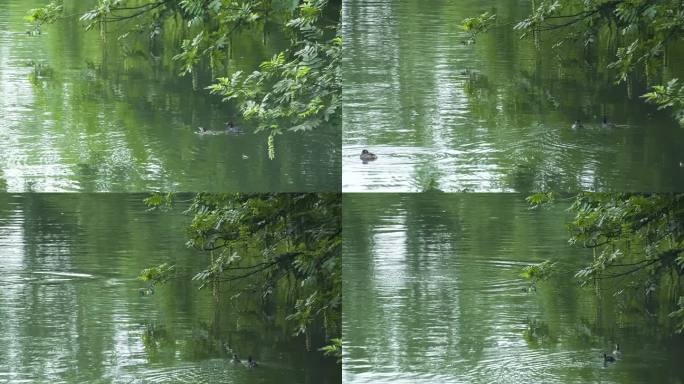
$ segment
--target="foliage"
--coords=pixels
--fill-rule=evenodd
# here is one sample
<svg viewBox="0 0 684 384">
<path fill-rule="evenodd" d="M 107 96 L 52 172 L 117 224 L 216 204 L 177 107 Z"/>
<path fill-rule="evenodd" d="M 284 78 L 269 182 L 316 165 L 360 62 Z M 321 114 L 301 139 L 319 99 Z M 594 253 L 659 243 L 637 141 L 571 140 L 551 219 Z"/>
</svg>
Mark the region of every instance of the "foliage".
<svg viewBox="0 0 684 384">
<path fill-rule="evenodd" d="M 534 282 L 547 280 L 551 275 L 553 271 L 555 264 L 549 260 L 540 263 L 534 264 L 529 265 L 524 267 L 521 272 L 521 277 L 530 280 Z"/>
<path fill-rule="evenodd" d="M 337 358 L 338 364 L 342 362 L 342 338 L 332 338 L 330 344 L 319 349 L 327 356 L 333 356 Z"/>
<path fill-rule="evenodd" d="M 684 331 L 684 296 L 680 296 L 678 302 L 679 309 L 671 313 L 670 314 L 669 316 L 674 319 L 678 325 L 676 331 L 678 333 L 683 333 Z"/>
<path fill-rule="evenodd" d="M 608 279 L 615 280 L 625 287 L 636 287 L 647 299 L 668 287 L 670 299 L 676 298 L 680 280 L 684 272 L 684 195 L 664 194 L 645 195 L 641 194 L 584 193 L 577 196 L 570 209 L 576 213 L 573 221 L 569 224 L 570 244 L 595 250 L 593 260 L 576 274 L 584 283 L 597 282 Z M 680 322 L 679 327 L 684 326 L 683 317 L 674 312 L 671 316 Z"/>
<path fill-rule="evenodd" d="M 151 283 L 151 285 L 157 285 L 162 284 L 166 282 L 173 277 L 175 267 L 164 262 L 163 264 L 142 270 L 138 278 L 143 281 L 147 281 Z"/>
<path fill-rule="evenodd" d="M 164 205 L 170 204 L 173 202 L 174 194 L 172 193 L 164 193 L 166 194 L 159 193 L 155 193 L 144 199 L 144 203 L 149 206 L 154 207 L 158 207 Z"/>
<path fill-rule="evenodd" d="M 210 194 L 200 193 L 195 196 L 188 211 L 194 217 L 188 228 L 188 246 L 209 254 L 208 266 L 193 277 L 203 287 L 229 283 L 236 299 L 242 292 L 258 292 L 263 303 L 275 294 L 279 289 L 286 290 L 291 302 L 291 312 L 287 319 L 292 322 L 292 330 L 295 335 L 305 335 L 308 348 L 312 332 L 321 328 L 334 346 L 334 339 L 341 335 L 341 286 L 342 282 L 341 259 L 341 194 Z M 164 204 L 165 200 L 153 199 L 147 202 L 158 205 Z"/>
<path fill-rule="evenodd" d="M 541 35 L 556 38 L 552 47 L 557 48 L 576 43 L 586 49 L 596 46 L 603 40 L 614 53 L 614 58 L 606 67 L 613 71 L 617 82 L 630 82 L 633 77 L 640 74 L 650 79 L 659 74 L 663 76 L 667 49 L 680 41 L 684 32 L 684 8 L 679 0 L 664 0 L 655 2 L 647 0 L 542 0 L 529 16 L 517 23 L 513 29 L 521 32 L 523 37 L 532 37 L 536 43 Z M 684 121 L 681 117 L 684 111 L 681 95 L 681 88 L 675 88 L 676 83 L 671 82 L 672 86 L 667 93 L 668 87 L 656 85 L 651 93 L 644 96 L 646 100 L 667 108 L 674 108 L 680 124 L 684 125 Z M 471 24 L 478 25 L 477 18 L 469 18 Z M 549 31 L 563 30 L 560 34 L 550 34 Z M 474 33 L 486 31 L 475 28 Z"/>
<path fill-rule="evenodd" d="M 474 44 L 476 36 L 481 33 L 487 32 L 492 26 L 496 20 L 496 15 L 489 12 L 485 12 L 478 16 L 466 18 L 462 21 L 461 27 L 468 35 L 467 39 L 463 41 L 463 44 L 468 45 Z"/>
<path fill-rule="evenodd" d="M 293 37 L 291 46 L 287 51 L 279 53 L 261 64 L 259 70 L 247 75 L 238 71 L 227 77 L 220 77 L 215 85 L 208 87 L 212 92 L 223 96 L 224 100 L 237 100 L 241 107 L 244 117 L 258 122 L 257 131 L 269 130 L 271 135 L 283 133 L 285 126 L 290 131 L 306 131 L 316 128 L 335 117 L 339 117 L 341 88 L 340 65 L 342 46 L 342 39 L 338 35 L 328 40 L 326 30 L 331 27 L 323 16 L 327 1 L 316 0 L 306 0 L 299 8 L 299 15 L 286 24 Z"/>
<path fill-rule="evenodd" d="M 659 105 L 659 109 L 672 108 L 675 112 L 675 117 L 680 125 L 684 126 L 684 85 L 679 84 L 678 79 L 672 79 L 665 85 L 657 85 L 652 87 L 652 91 L 645 94 L 642 97 L 649 102 Z"/>
<path fill-rule="evenodd" d="M 544 206 L 548 206 L 554 204 L 557 199 L 557 194 L 553 192 L 540 192 L 526 197 L 526 201 L 532 208 L 536 208 Z"/>
<path fill-rule="evenodd" d="M 39 8 L 34 8 L 28 11 L 28 15 L 26 16 L 26 20 L 33 23 L 33 31 L 29 31 L 28 33 L 40 33 L 41 25 L 45 24 L 49 24 L 55 22 L 60 16 L 62 12 L 63 8 L 63 1 L 61 0 L 50 2 L 47 6 Z"/>
<path fill-rule="evenodd" d="M 541 282 L 549 279 L 554 272 L 556 264 L 549 260 L 547 260 L 540 263 L 534 264 L 529 265 L 522 268 L 520 276 L 526 280 L 530 281 L 530 286 L 525 290 L 529 292 L 536 291 L 537 287 L 536 286 L 538 282 Z"/>
<path fill-rule="evenodd" d="M 211 92 L 222 96 L 223 100 L 237 103 L 245 119 L 255 122 L 255 131 L 269 132 L 269 157 L 274 157 L 274 136 L 287 131 L 302 132 L 321 127 L 326 122 L 336 126 L 341 114 L 340 102 L 341 88 L 340 65 L 342 40 L 339 34 L 340 18 L 337 1 L 329 4 L 327 0 L 304 0 L 300 2 L 289 0 L 160 0 L 150 1 L 118 0 L 98 0 L 97 5 L 79 18 L 89 30 L 98 26 L 103 36 L 107 24 L 126 21 L 136 21 L 132 26 L 126 23 L 120 38 L 127 38 L 133 32 L 146 33 L 152 42 L 164 33 L 167 20 L 182 20 L 185 27 L 184 34 L 192 36 L 181 40 L 178 54 L 173 57 L 180 67 L 180 75 L 190 75 L 197 87 L 198 69 L 208 65 L 214 73 L 222 74 L 213 85 L 207 87 Z M 232 54 L 232 39 L 241 32 L 254 32 L 269 20 L 283 23 L 285 32 L 290 38 L 290 46 L 264 62 L 249 75 L 229 68 L 229 59 Z M 59 4 L 54 1 L 47 6 L 33 11 L 43 22 L 55 21 L 54 12 L 48 13 Z M 50 18 L 40 16 L 47 13 L 51 14 Z"/>
</svg>

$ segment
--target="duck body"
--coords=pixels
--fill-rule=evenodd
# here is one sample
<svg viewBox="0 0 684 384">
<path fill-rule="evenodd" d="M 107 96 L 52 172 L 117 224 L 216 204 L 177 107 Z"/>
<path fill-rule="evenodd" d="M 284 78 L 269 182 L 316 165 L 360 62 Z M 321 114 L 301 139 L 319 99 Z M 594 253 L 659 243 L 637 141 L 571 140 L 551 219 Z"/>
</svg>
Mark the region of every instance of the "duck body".
<svg viewBox="0 0 684 384">
<path fill-rule="evenodd" d="M 581 121 L 579 120 L 575 120 L 572 125 L 571 128 L 575 130 L 579 129 L 584 128 L 584 127 Z"/>
<path fill-rule="evenodd" d="M 232 121 L 230 121 L 225 124 L 225 132 L 229 134 L 233 134 L 235 135 L 244 133 L 244 130 L 240 127 L 234 125 Z"/>
<path fill-rule="evenodd" d="M 237 355 L 238 354 L 233 354 L 232 362 L 235 363 L 241 363 L 241 361 Z"/>
<path fill-rule="evenodd" d="M 225 124 L 224 129 L 220 130 L 213 130 L 207 129 L 198 125 L 196 133 L 200 135 L 219 135 L 223 134 L 238 135 L 243 134 L 244 130 L 240 127 L 235 125 L 231 122 Z"/>
<path fill-rule="evenodd" d="M 361 152 L 360 158 L 364 163 L 369 161 L 373 161 L 377 159 L 377 156 L 374 154 L 365 149 Z"/>
<path fill-rule="evenodd" d="M 622 353 L 620 349 L 619 344 L 615 344 L 615 350 L 613 351 L 613 355 L 618 359 L 622 357 Z"/>
<path fill-rule="evenodd" d="M 606 116 L 604 116 L 602 122 L 602 128 L 608 128 L 606 129 L 614 128 L 617 126 L 613 123 L 608 121 Z"/>
<path fill-rule="evenodd" d="M 255 362 L 250 355 L 249 357 L 248 355 L 247 366 L 249 368 L 256 368 L 257 366 L 256 360 Z"/>
<path fill-rule="evenodd" d="M 603 354 L 604 360 L 604 362 L 614 362 L 616 361 L 615 357 L 611 356 L 612 355 L 608 355 L 605 353 Z"/>
</svg>

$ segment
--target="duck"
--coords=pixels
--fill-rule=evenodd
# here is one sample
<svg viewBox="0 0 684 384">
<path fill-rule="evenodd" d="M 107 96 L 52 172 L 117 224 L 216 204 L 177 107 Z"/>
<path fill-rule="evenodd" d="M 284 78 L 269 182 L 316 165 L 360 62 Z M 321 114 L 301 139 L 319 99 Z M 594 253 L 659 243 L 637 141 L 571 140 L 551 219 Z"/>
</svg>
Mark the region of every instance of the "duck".
<svg viewBox="0 0 684 384">
<path fill-rule="evenodd" d="M 614 362 L 616 361 L 615 357 L 611 356 L 612 355 L 607 355 L 605 352 L 603 355 L 604 359 L 604 363 L 607 362 Z"/>
<path fill-rule="evenodd" d="M 257 367 L 257 365 L 256 361 L 253 360 L 251 354 L 249 357 L 248 355 L 247 366 L 249 368 L 253 368 Z"/>
<path fill-rule="evenodd" d="M 575 120 L 571 127 L 575 130 L 579 129 L 584 128 L 584 127 L 581 121 L 579 120 Z"/>
<path fill-rule="evenodd" d="M 614 123 L 610 122 L 607 121 L 607 118 L 604 114 L 602 122 L 602 128 L 615 128 L 616 126 Z"/>
<path fill-rule="evenodd" d="M 150 296 L 154 294 L 155 292 L 154 286 L 152 285 L 151 285 L 147 288 L 140 288 L 139 291 L 139 295 L 142 296 Z"/>
<path fill-rule="evenodd" d="M 618 359 L 622 357 L 622 352 L 620 350 L 619 344 L 616 343 L 615 346 L 615 350 L 613 352 L 613 356 L 614 354 L 615 358 L 619 358 Z"/>
<path fill-rule="evenodd" d="M 228 133 L 235 134 L 239 134 L 243 133 L 243 132 L 242 128 L 239 127 L 234 125 L 232 121 L 230 121 L 225 124 L 225 131 Z"/>
<path fill-rule="evenodd" d="M 233 354 L 232 361 L 234 363 L 241 363 L 241 360 L 239 358 L 237 354 Z"/>
<path fill-rule="evenodd" d="M 360 159 L 364 162 L 373 161 L 377 159 L 377 156 L 374 154 L 365 149 L 361 152 Z"/>
<path fill-rule="evenodd" d="M 202 134 L 208 133 L 208 130 L 201 126 L 198 126 L 197 129 L 197 133 Z"/>
</svg>

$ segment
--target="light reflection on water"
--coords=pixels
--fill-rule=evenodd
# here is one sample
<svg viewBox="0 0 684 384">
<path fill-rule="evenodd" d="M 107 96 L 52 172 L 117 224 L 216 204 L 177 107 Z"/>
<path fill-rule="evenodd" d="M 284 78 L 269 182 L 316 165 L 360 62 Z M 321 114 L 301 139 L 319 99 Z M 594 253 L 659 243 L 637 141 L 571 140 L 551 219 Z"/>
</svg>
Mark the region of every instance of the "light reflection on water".
<svg viewBox="0 0 684 384">
<path fill-rule="evenodd" d="M 343 381 L 349 383 L 432 382 L 455 383 L 584 383 L 588 382 L 621 383 L 664 382 L 683 382 L 684 372 L 678 363 L 684 355 L 682 337 L 671 337 L 660 322 L 613 296 L 614 289 L 610 287 L 598 298 L 589 289 L 581 289 L 572 275 L 592 255 L 568 246 L 564 223 L 571 218 L 562 206 L 550 210 L 530 211 L 520 195 L 347 194 L 344 201 L 344 352 Z M 536 292 L 528 290 L 529 284 L 519 276 L 523 266 L 546 259 L 557 261 L 560 269 L 549 282 L 539 284 Z M 615 342 L 621 343 L 625 358 L 604 368 L 602 352 L 611 353 Z"/>
<path fill-rule="evenodd" d="M 202 89 L 211 83 L 209 75 L 200 74 L 199 89 L 193 90 L 191 79 L 178 77 L 177 63 L 170 58 L 176 54 L 177 32 L 170 26 L 161 37 L 168 40 L 168 52 L 139 52 L 123 53 L 138 46 L 116 40 L 116 28 L 110 28 L 112 39 L 103 45 L 98 33 L 84 31 L 75 18 L 93 2 L 66 0 L 65 7 L 71 17 L 52 26 L 44 27 L 42 35 L 30 36 L 24 32 L 30 27 L 24 18 L 29 9 L 45 5 L 41 0 L 5 0 L 0 3 L 0 168 L 0 191 L 20 192 L 93 191 L 137 192 L 145 190 L 196 191 L 334 191 L 340 188 L 340 126 L 331 124 L 306 135 L 281 135 L 276 138 L 276 160 L 269 160 L 265 134 L 253 134 L 249 122 L 239 121 L 239 111 Z M 249 71 L 258 67 L 259 62 L 287 44 L 278 26 L 272 25 L 264 46 L 260 33 L 242 35 L 233 40 L 235 55 L 230 67 Z M 246 135 L 196 135 L 199 126 L 218 131 L 229 120 L 245 127 Z"/>
<path fill-rule="evenodd" d="M 667 112 L 659 112 L 636 97 L 630 100 L 624 87 L 616 87 L 609 76 L 598 74 L 595 68 L 608 63 L 584 63 L 566 50 L 562 59 L 536 52 L 531 43 L 519 39 L 509 26 L 530 11 L 528 2 L 488 1 L 434 1 L 426 8 L 421 1 L 371 1 L 343 0 L 345 51 L 343 67 L 344 85 L 343 190 L 349 192 L 422 191 L 434 184 L 443 191 L 518 191 L 559 190 L 679 191 L 684 188 L 683 146 L 684 132 Z M 495 6 L 502 27 L 494 29 L 471 47 L 460 44 L 465 35 L 458 25 L 463 18 L 479 14 Z M 378 161 L 363 165 L 358 156 L 363 148 L 378 154 Z M 609 130 L 600 126 L 603 112 L 618 126 Z M 585 129 L 576 131 L 570 128 L 576 118 L 584 121 Z"/>
<path fill-rule="evenodd" d="M 339 365 L 317 351 L 307 352 L 303 338 L 293 338 L 284 318 L 286 311 L 276 299 L 268 315 L 257 305 L 258 299 L 248 294 L 238 301 L 223 300 L 223 304 L 216 305 L 209 292 L 200 290 L 190 279 L 206 262 L 205 255 L 186 249 L 184 236 L 189 217 L 182 215 L 183 204 L 168 212 L 149 212 L 142 202 L 145 194 L 38 194 L 0 195 L 0 382 L 19 383 L 49 382 L 64 383 L 211 383 L 340 383 Z M 147 285 L 136 278 L 142 269 L 163 262 L 176 263 L 177 277 L 150 296 L 139 294 Z M 226 343 L 243 358 L 252 354 L 260 363 L 258 369 L 251 370 L 239 364 L 231 364 Z M 229 287 L 220 292 L 224 299 L 232 295 Z"/>
</svg>

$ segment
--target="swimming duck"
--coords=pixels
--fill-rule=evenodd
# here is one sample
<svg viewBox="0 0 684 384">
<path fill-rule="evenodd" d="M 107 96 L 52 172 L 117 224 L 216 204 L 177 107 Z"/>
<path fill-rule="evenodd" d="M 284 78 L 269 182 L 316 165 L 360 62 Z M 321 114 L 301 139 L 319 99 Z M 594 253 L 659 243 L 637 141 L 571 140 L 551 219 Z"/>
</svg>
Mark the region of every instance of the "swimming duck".
<svg viewBox="0 0 684 384">
<path fill-rule="evenodd" d="M 153 285 L 152 285 L 147 288 L 140 288 L 139 291 L 139 295 L 142 296 L 150 296 L 154 294 L 155 290 Z"/>
<path fill-rule="evenodd" d="M 256 361 L 253 360 L 251 356 L 248 356 L 247 365 L 248 368 L 253 368 L 257 367 L 257 365 Z"/>
<path fill-rule="evenodd" d="M 576 119 L 572 125 L 572 129 L 576 130 L 584 127 L 581 121 Z"/>
<path fill-rule="evenodd" d="M 607 118 L 604 114 L 602 124 L 602 128 L 615 128 L 616 126 L 614 123 L 610 122 L 607 121 Z"/>
<path fill-rule="evenodd" d="M 373 161 L 377 159 L 377 156 L 374 154 L 369 152 L 368 150 L 364 149 L 361 154 L 360 157 L 360 159 L 364 162 Z"/>
<path fill-rule="evenodd" d="M 197 129 L 197 133 L 202 134 L 207 133 L 208 131 L 208 130 L 201 126 L 198 126 Z"/>
<path fill-rule="evenodd" d="M 225 124 L 225 131 L 228 133 L 235 134 L 239 134 L 243 133 L 243 132 L 242 128 L 239 127 L 234 125 L 232 121 L 230 121 Z"/>
<path fill-rule="evenodd" d="M 616 360 L 613 356 L 609 355 L 608 355 L 605 353 L 603 354 L 604 358 L 604 362 L 615 362 Z"/>
<path fill-rule="evenodd" d="M 615 344 L 615 351 L 614 349 L 613 354 L 617 359 L 621 358 L 622 354 L 622 352 L 620 350 L 619 344 Z"/>
<path fill-rule="evenodd" d="M 238 354 L 233 354 L 232 362 L 235 363 L 239 363 L 241 362 L 238 356 L 236 355 Z"/>
</svg>

